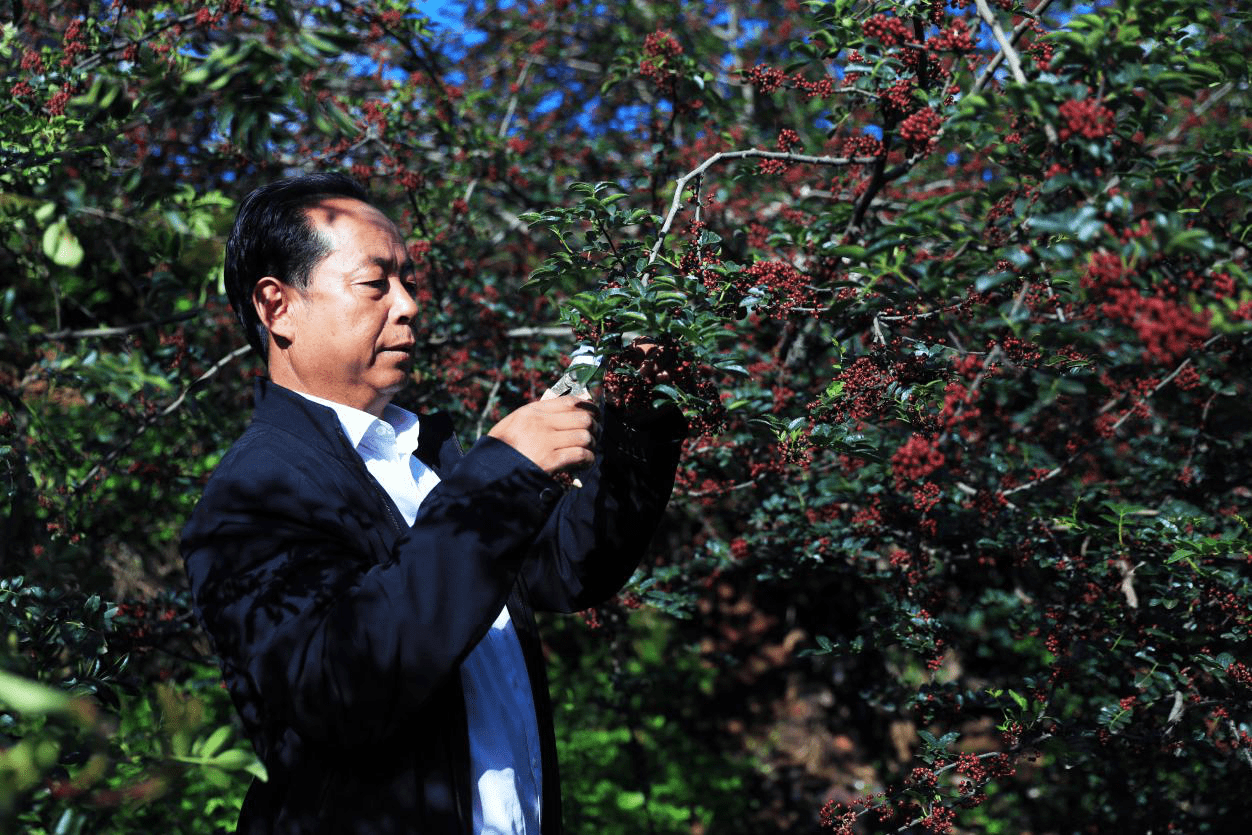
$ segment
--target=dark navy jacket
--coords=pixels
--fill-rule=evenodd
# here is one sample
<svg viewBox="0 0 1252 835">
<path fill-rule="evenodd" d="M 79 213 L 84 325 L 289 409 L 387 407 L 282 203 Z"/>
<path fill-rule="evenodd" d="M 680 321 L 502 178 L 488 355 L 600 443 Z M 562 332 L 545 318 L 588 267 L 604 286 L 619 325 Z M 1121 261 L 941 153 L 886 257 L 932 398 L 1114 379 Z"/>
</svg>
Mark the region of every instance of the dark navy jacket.
<svg viewBox="0 0 1252 835">
<path fill-rule="evenodd" d="M 271 383 L 259 383 L 254 420 L 218 466 L 183 533 L 182 550 L 198 617 L 213 641 L 230 693 L 270 780 L 254 783 L 244 802 L 239 833 L 431 833 L 463 835 L 472 827 L 468 733 L 458 665 L 486 632 L 506 600 L 523 648 L 534 695 L 543 755 L 543 828 L 545 835 L 560 832 L 560 799 L 550 701 L 531 608 L 570 612 L 611 597 L 631 575 L 668 502 L 684 426 L 676 414 L 640 428 L 606 411 L 597 463 L 579 476 L 584 487 L 568 491 L 509 445 L 486 436 L 463 454 L 445 416 L 422 416 L 418 456 L 443 479 L 424 500 L 412 529 L 351 447 L 333 411 Z"/>
</svg>

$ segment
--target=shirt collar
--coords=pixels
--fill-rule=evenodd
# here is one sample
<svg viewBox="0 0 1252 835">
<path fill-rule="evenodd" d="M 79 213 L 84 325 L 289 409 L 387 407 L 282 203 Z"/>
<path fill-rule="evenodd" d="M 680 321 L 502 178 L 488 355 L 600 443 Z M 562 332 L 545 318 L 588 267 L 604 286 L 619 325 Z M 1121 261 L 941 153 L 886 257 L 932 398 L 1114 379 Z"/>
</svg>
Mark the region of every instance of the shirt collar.
<svg viewBox="0 0 1252 835">
<path fill-rule="evenodd" d="M 295 392 L 308 400 L 329 407 L 334 411 L 350 442 L 355 449 L 364 447 L 377 452 L 390 453 L 393 449 L 397 452 L 410 453 L 417 449 L 420 431 L 420 423 L 417 415 L 393 404 L 386 405 L 381 419 L 359 409 L 302 392 Z"/>
</svg>

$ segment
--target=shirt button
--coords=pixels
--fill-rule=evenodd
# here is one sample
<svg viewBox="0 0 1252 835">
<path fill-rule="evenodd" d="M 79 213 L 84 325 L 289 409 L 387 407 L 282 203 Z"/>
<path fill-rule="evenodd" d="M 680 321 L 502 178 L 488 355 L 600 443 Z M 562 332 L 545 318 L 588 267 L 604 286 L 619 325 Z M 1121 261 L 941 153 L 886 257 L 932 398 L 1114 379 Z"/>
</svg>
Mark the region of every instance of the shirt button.
<svg viewBox="0 0 1252 835">
<path fill-rule="evenodd" d="M 543 489 L 540 494 L 541 501 L 546 502 L 552 502 L 558 497 L 558 490 L 555 488 L 549 487 Z"/>
</svg>

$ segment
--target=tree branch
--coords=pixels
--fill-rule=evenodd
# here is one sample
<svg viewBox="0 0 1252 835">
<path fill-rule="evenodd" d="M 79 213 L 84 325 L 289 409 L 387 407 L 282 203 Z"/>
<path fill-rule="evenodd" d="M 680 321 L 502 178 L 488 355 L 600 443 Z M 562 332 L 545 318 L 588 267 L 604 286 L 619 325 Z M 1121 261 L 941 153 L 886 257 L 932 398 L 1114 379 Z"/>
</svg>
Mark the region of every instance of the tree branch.
<svg viewBox="0 0 1252 835">
<path fill-rule="evenodd" d="M 991 28 L 993 36 L 1000 47 L 1000 53 L 1007 61 L 1014 80 L 1019 84 L 1025 85 L 1027 80 L 1021 66 L 1020 59 L 1011 41 L 1006 37 L 997 17 L 992 12 L 985 0 L 975 0 L 977 9 L 980 16 Z M 1056 130 L 1050 123 L 1045 121 L 1043 125 L 1044 130 L 1050 144 L 1056 145 L 1059 140 Z M 1017 34 L 1016 29 L 1014 35 L 1016 40 Z"/>
<path fill-rule="evenodd" d="M 1052 4 L 1053 0 L 1042 0 L 1015 29 L 1008 41 L 1010 45 L 1015 44 L 1030 27 L 1046 10 Z M 1005 57 L 1005 52 L 999 51 L 991 60 L 970 91 L 971 95 L 980 92 L 992 79 L 996 70 Z"/>
<path fill-rule="evenodd" d="M 77 494 L 101 472 L 108 467 L 152 426 L 159 420 L 180 408 L 190 393 L 196 388 L 217 374 L 222 368 L 251 350 L 249 345 L 243 345 L 226 355 L 195 379 L 186 385 L 178 396 L 164 408 L 145 417 L 138 430 L 122 444 L 114 448 L 83 477 L 72 489 Z"/>
<path fill-rule="evenodd" d="M 152 327 L 191 320 L 199 316 L 202 311 L 192 311 L 171 316 L 123 326 L 94 328 L 77 330 L 71 329 L 64 329 L 43 333 L 30 334 L 28 338 L 33 341 L 68 341 L 91 338 L 102 338 L 122 336 Z M 0 339 L 7 341 L 14 341 L 10 338 L 0 335 Z"/>
<path fill-rule="evenodd" d="M 1187 367 L 1191 364 L 1192 360 L 1188 356 L 1175 369 L 1144 395 L 1113 424 L 1109 431 L 1114 433 L 1134 414 L 1138 406 L 1145 403 L 1172 381 Z M 1002 492 L 1002 495 L 1007 496 L 1039 485 L 1061 474 L 1067 466 L 1087 451 L 1092 444 L 1088 443 L 1081 449 L 1075 452 L 1051 470 L 1037 478 Z M 1202 348 L 1206 349 L 1223 337 L 1219 334 L 1206 341 Z M 1113 400 L 1100 409 L 1100 414 L 1107 412 L 1118 400 Z"/>
<path fill-rule="evenodd" d="M 838 166 L 869 164 L 879 161 L 879 157 L 838 157 L 805 155 L 788 152 L 777 152 L 754 149 L 739 150 L 715 153 L 695 168 L 676 180 L 671 204 L 648 259 L 649 266 L 655 262 L 682 204 L 682 195 L 688 183 L 699 178 L 714 165 L 722 161 L 753 158 L 785 161 L 808 164 Z"/>
</svg>

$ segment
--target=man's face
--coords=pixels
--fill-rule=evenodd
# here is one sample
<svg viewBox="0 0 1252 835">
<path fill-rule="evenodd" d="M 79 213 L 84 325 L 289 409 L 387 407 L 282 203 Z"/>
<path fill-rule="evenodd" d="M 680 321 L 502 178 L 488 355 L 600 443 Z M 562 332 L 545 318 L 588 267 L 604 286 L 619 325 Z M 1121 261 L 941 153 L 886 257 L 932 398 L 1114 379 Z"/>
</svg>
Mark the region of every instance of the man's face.
<svg viewBox="0 0 1252 835">
<path fill-rule="evenodd" d="M 303 391 L 326 399 L 377 414 L 407 382 L 414 346 L 413 319 L 418 309 L 413 298 L 413 267 L 402 240 L 394 225 L 377 208 L 350 198 L 330 198 L 308 211 L 310 219 L 331 245 L 331 252 L 312 270 L 307 287 L 296 291 L 292 306 L 287 358 Z"/>
</svg>

